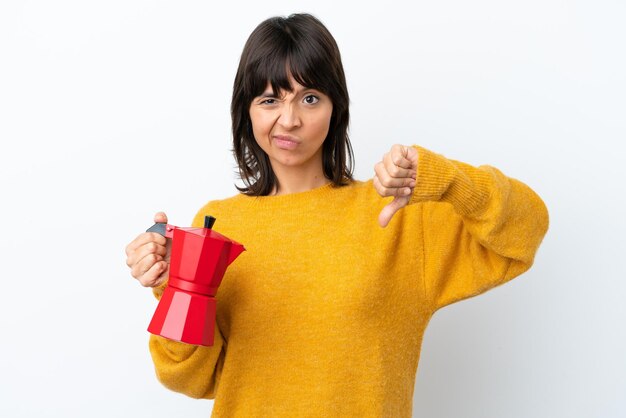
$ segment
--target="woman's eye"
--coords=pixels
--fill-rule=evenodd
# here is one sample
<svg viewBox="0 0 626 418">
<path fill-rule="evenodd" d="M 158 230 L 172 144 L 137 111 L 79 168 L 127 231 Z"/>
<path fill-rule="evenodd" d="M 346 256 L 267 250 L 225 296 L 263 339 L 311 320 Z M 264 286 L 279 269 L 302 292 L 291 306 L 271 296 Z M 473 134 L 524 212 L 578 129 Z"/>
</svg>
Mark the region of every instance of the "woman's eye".
<svg viewBox="0 0 626 418">
<path fill-rule="evenodd" d="M 319 102 L 319 98 L 317 96 L 313 95 L 309 95 L 304 98 L 306 99 L 304 99 L 307 104 L 314 104 L 318 102 Z"/>
<path fill-rule="evenodd" d="M 268 105 L 274 104 L 275 99 L 266 99 L 262 101 L 261 104 L 270 104 Z"/>
</svg>

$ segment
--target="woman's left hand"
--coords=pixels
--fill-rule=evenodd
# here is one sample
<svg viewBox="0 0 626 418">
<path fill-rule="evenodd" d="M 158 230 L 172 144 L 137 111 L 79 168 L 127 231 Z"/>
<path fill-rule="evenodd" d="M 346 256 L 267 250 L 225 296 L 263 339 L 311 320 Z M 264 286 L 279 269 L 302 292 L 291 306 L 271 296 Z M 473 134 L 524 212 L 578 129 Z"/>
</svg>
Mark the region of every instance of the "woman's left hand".
<svg viewBox="0 0 626 418">
<path fill-rule="evenodd" d="M 383 156 L 383 160 L 375 165 L 375 175 L 373 179 L 373 184 L 379 194 L 383 197 L 394 196 L 394 200 L 383 208 L 379 216 L 379 224 L 385 228 L 396 212 L 408 204 L 416 183 L 418 159 L 418 153 L 415 147 L 400 145 L 397 144 L 392 146 L 391 150 Z"/>
</svg>

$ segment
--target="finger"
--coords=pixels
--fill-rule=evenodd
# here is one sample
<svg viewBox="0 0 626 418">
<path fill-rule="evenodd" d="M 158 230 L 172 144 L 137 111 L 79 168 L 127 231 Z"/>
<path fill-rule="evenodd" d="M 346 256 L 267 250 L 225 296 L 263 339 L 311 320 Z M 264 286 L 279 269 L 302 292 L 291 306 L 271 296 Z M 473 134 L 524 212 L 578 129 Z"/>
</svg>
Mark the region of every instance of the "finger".
<svg viewBox="0 0 626 418">
<path fill-rule="evenodd" d="M 400 166 L 406 168 L 417 169 L 417 164 L 419 159 L 417 149 L 414 147 L 403 145 L 397 144 L 391 147 L 391 153 L 395 163 Z"/>
<path fill-rule="evenodd" d="M 156 243 L 160 245 L 165 245 L 167 241 L 165 237 L 157 233 L 153 232 L 145 232 L 138 235 L 132 242 L 128 244 L 125 250 L 127 257 L 141 246 L 151 241 Z"/>
<path fill-rule="evenodd" d="M 409 162 L 409 167 L 405 167 L 401 164 L 407 165 L 404 159 L 400 160 L 400 165 L 396 163 L 399 159 L 398 157 L 394 157 L 394 156 L 391 152 L 384 155 L 382 162 L 384 166 L 386 171 L 389 173 L 390 177 L 397 178 L 416 178 L 416 171 Z"/>
<path fill-rule="evenodd" d="M 373 179 L 373 185 L 379 194 L 383 197 L 387 197 L 391 196 L 398 197 L 409 196 L 413 191 L 412 187 L 389 188 L 384 187 L 381 183 L 377 175 L 375 175 Z"/>
<path fill-rule="evenodd" d="M 381 211 L 378 218 L 379 224 L 383 228 L 387 226 L 394 215 L 402 208 L 408 204 L 409 198 L 407 197 L 395 197 L 393 201 L 384 207 Z"/>
<path fill-rule="evenodd" d="M 168 271 L 166 263 L 164 261 L 156 263 L 141 276 L 137 280 L 145 287 L 153 287 L 157 286 L 162 283 L 167 276 L 166 272 Z"/>
<path fill-rule="evenodd" d="M 398 178 L 390 176 L 383 162 L 379 162 L 379 163 L 375 165 L 375 172 L 382 186 L 388 188 L 415 187 L 416 182 L 414 178 L 410 177 L 398 177 Z M 397 193 L 393 193 L 392 195 L 397 195 Z"/>
<path fill-rule="evenodd" d="M 143 245 L 138 248 L 127 257 L 127 265 L 130 267 L 134 266 L 138 262 L 149 254 L 153 253 L 159 255 L 164 258 L 167 253 L 167 246 L 159 244 L 153 241 L 149 241 Z"/>
<path fill-rule="evenodd" d="M 164 261 L 162 256 L 155 254 L 148 254 L 143 258 L 136 263 L 131 267 L 131 274 L 134 278 L 139 279 L 156 264 Z"/>
<path fill-rule="evenodd" d="M 169 265 L 168 265 L 165 270 L 161 273 L 153 283 L 151 287 L 155 287 L 159 286 L 169 278 Z"/>
<path fill-rule="evenodd" d="M 373 185 L 376 190 L 380 196 L 385 197 L 389 196 L 387 194 L 388 190 L 381 184 L 379 179 L 377 175 L 376 174 L 373 178 Z"/>
<path fill-rule="evenodd" d="M 410 169 L 415 169 L 417 160 L 416 158 L 416 152 L 415 148 L 408 146 L 397 144 L 395 144 L 391 149 L 390 153 L 393 163 L 403 168 Z"/>
<path fill-rule="evenodd" d="M 164 212 L 160 211 L 154 215 L 154 222 L 157 223 L 167 223 L 168 221 L 167 215 Z"/>
</svg>

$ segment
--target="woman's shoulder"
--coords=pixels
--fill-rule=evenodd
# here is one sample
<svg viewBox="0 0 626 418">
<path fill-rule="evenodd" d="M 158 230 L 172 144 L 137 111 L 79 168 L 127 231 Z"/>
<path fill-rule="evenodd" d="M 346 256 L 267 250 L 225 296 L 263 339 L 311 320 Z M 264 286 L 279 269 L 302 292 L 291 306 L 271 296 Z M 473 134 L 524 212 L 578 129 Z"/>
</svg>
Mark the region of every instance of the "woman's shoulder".
<svg viewBox="0 0 626 418">
<path fill-rule="evenodd" d="M 237 209 L 237 206 L 241 205 L 243 195 L 239 193 L 238 194 L 228 197 L 209 200 L 199 208 L 194 217 L 192 226 L 194 226 L 203 224 L 205 216 L 209 215 L 218 218 L 223 217 L 226 213 L 231 213 Z"/>
</svg>

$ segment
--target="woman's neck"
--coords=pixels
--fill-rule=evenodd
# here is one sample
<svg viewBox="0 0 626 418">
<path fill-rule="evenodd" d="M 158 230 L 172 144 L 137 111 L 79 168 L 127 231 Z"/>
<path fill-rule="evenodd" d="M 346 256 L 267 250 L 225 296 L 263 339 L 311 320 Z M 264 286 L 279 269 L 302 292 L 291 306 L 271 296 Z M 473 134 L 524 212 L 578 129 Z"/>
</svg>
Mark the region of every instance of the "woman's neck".
<svg viewBox="0 0 626 418">
<path fill-rule="evenodd" d="M 320 165 L 319 171 L 311 172 L 311 170 L 282 170 L 274 168 L 274 173 L 276 177 L 277 183 L 270 195 L 283 195 L 308 191 L 325 185 L 331 182 L 324 175 L 322 167 Z"/>
</svg>

